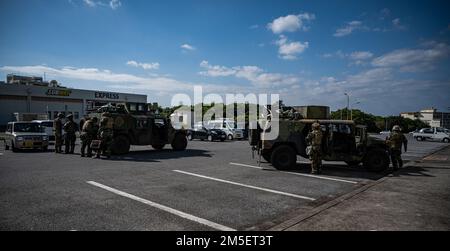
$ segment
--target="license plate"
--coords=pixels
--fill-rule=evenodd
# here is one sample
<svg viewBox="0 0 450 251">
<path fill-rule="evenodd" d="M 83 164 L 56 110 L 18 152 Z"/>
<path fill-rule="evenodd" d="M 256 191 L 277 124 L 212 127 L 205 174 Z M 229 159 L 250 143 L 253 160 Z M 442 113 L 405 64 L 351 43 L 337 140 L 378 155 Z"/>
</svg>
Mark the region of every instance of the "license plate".
<svg viewBox="0 0 450 251">
<path fill-rule="evenodd" d="M 25 147 L 28 148 L 32 148 L 33 146 L 33 141 L 25 141 Z"/>
</svg>

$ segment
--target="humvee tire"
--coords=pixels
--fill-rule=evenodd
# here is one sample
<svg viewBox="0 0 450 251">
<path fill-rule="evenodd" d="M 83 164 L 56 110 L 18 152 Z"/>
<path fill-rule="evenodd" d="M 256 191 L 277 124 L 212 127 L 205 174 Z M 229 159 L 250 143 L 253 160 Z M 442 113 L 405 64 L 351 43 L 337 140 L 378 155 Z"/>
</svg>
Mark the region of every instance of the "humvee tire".
<svg viewBox="0 0 450 251">
<path fill-rule="evenodd" d="M 364 167 L 368 170 L 374 172 L 381 172 L 389 168 L 390 163 L 388 154 L 383 150 L 381 150 L 375 149 L 377 150 L 372 150 L 368 153 L 363 162 Z"/>
<path fill-rule="evenodd" d="M 156 144 L 153 144 L 152 147 L 153 148 L 156 150 L 162 150 L 164 148 L 165 144 L 158 144 L 160 145 Z"/>
<path fill-rule="evenodd" d="M 181 151 L 186 149 L 187 145 L 187 139 L 184 134 L 180 133 L 179 133 L 177 134 L 176 134 L 171 144 L 173 150 L 177 151 Z"/>
<path fill-rule="evenodd" d="M 265 160 L 270 163 L 271 161 L 271 151 L 263 151 L 262 150 L 261 155 L 263 158 Z"/>
<path fill-rule="evenodd" d="M 270 161 L 275 168 L 279 170 L 287 170 L 292 169 L 295 167 L 297 158 L 295 150 L 291 147 L 287 145 L 282 145 L 277 147 L 273 150 L 273 151 L 271 155 L 271 161 Z"/>
<path fill-rule="evenodd" d="M 123 135 L 118 135 L 120 136 L 115 137 L 112 143 L 111 149 L 112 153 L 116 155 L 120 155 L 128 153 L 130 149 L 130 142 L 127 136 Z"/>
</svg>

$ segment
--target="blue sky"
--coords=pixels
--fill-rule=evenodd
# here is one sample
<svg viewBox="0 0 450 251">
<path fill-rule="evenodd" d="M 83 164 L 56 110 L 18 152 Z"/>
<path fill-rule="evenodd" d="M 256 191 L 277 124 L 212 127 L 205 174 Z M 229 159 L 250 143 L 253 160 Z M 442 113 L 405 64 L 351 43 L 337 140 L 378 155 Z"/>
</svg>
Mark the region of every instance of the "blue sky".
<svg viewBox="0 0 450 251">
<path fill-rule="evenodd" d="M 194 85 L 202 85 L 206 93 L 279 93 L 284 102 L 291 105 L 319 104 L 330 106 L 335 109 L 346 105 L 345 91 L 350 94 L 352 103 L 360 102 L 356 107 L 372 113 L 384 115 L 397 114 L 402 111 L 413 111 L 432 106 L 445 110 L 450 106 L 450 16 L 447 12 L 450 8 L 449 1 L 251 1 L 247 0 L 231 1 L 60 0 L 2 0 L 0 4 L 1 13 L 0 20 L 0 79 L 12 72 L 30 75 L 46 75 L 48 80 L 55 79 L 70 87 L 148 94 L 149 101 L 169 105 L 173 94 L 178 93 L 192 94 Z"/>
</svg>

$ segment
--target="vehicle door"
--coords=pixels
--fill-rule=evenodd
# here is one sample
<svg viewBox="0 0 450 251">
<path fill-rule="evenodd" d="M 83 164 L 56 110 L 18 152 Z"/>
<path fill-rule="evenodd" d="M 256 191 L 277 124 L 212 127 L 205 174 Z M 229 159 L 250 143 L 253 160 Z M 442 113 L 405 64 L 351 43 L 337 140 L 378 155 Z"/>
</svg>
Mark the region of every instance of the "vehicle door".
<svg viewBox="0 0 450 251">
<path fill-rule="evenodd" d="M 135 135 L 136 141 L 138 145 L 146 145 L 151 143 L 153 130 L 151 125 L 153 121 L 150 119 L 146 117 L 137 117 L 135 121 L 136 125 L 135 126 L 136 130 L 135 131 Z"/>
<path fill-rule="evenodd" d="M 424 129 L 423 129 L 422 133 L 424 138 L 426 139 L 433 140 L 434 136 L 434 130 L 431 128 L 426 128 Z"/>
<path fill-rule="evenodd" d="M 356 149 L 354 126 L 347 124 L 330 124 L 329 127 L 330 138 L 329 139 L 329 147 L 328 151 L 334 155 L 336 159 L 340 159 L 344 160 L 350 154 L 354 153 Z"/>
<path fill-rule="evenodd" d="M 447 136 L 444 129 L 442 128 L 435 128 L 434 135 L 434 140 L 437 141 L 442 141 L 446 136 L 447 138 Z"/>
</svg>

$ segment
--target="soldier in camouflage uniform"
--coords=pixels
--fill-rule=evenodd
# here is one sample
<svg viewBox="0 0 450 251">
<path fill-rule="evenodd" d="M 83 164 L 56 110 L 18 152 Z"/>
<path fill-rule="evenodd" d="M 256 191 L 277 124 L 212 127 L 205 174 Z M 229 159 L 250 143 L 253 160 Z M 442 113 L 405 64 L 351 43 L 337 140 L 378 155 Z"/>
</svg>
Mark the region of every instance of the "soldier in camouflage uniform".
<svg viewBox="0 0 450 251">
<path fill-rule="evenodd" d="M 312 170 L 311 173 L 314 174 L 320 174 L 321 170 L 322 162 L 321 158 L 322 152 L 321 146 L 322 142 L 322 138 L 323 136 L 321 131 L 320 124 L 316 122 L 312 124 L 312 130 L 307 136 L 306 140 L 311 148 L 311 150 L 309 156 L 311 163 Z"/>
<path fill-rule="evenodd" d="M 84 157 L 86 148 L 87 146 L 87 157 L 92 157 L 92 153 L 91 144 L 92 140 L 96 139 L 98 131 L 97 119 L 98 118 L 94 117 L 90 119 L 87 119 L 83 125 L 82 130 L 80 136 L 81 142 L 82 140 L 81 153 L 81 157 Z"/>
<path fill-rule="evenodd" d="M 112 123 L 110 123 L 108 118 L 104 117 L 101 121 L 100 123 L 100 127 L 98 131 L 98 137 L 101 141 L 101 143 L 100 147 L 97 151 L 96 158 L 100 158 L 101 152 L 109 158 L 111 155 L 111 147 L 113 139 L 113 128 Z"/>
<path fill-rule="evenodd" d="M 67 120 L 69 120 L 65 123 L 63 128 L 66 134 L 65 135 L 65 153 L 68 154 L 73 154 L 74 152 L 76 137 L 77 125 L 73 120 L 73 116 L 74 115 L 70 114 L 67 116 Z"/>
<path fill-rule="evenodd" d="M 64 116 L 63 117 L 62 113 L 58 113 L 57 117 L 53 122 L 53 130 L 55 138 L 55 153 L 62 153 L 62 131 L 63 125 L 62 120 Z"/>
<path fill-rule="evenodd" d="M 386 139 L 386 144 L 388 145 L 392 164 L 393 166 L 393 171 L 397 170 L 403 166 L 403 162 L 401 156 L 402 152 L 401 151 L 402 145 L 404 146 L 404 150 L 406 153 L 407 149 L 407 142 L 408 142 L 406 138 L 402 132 L 400 126 L 396 125 L 392 128 L 392 132 Z"/>
</svg>

